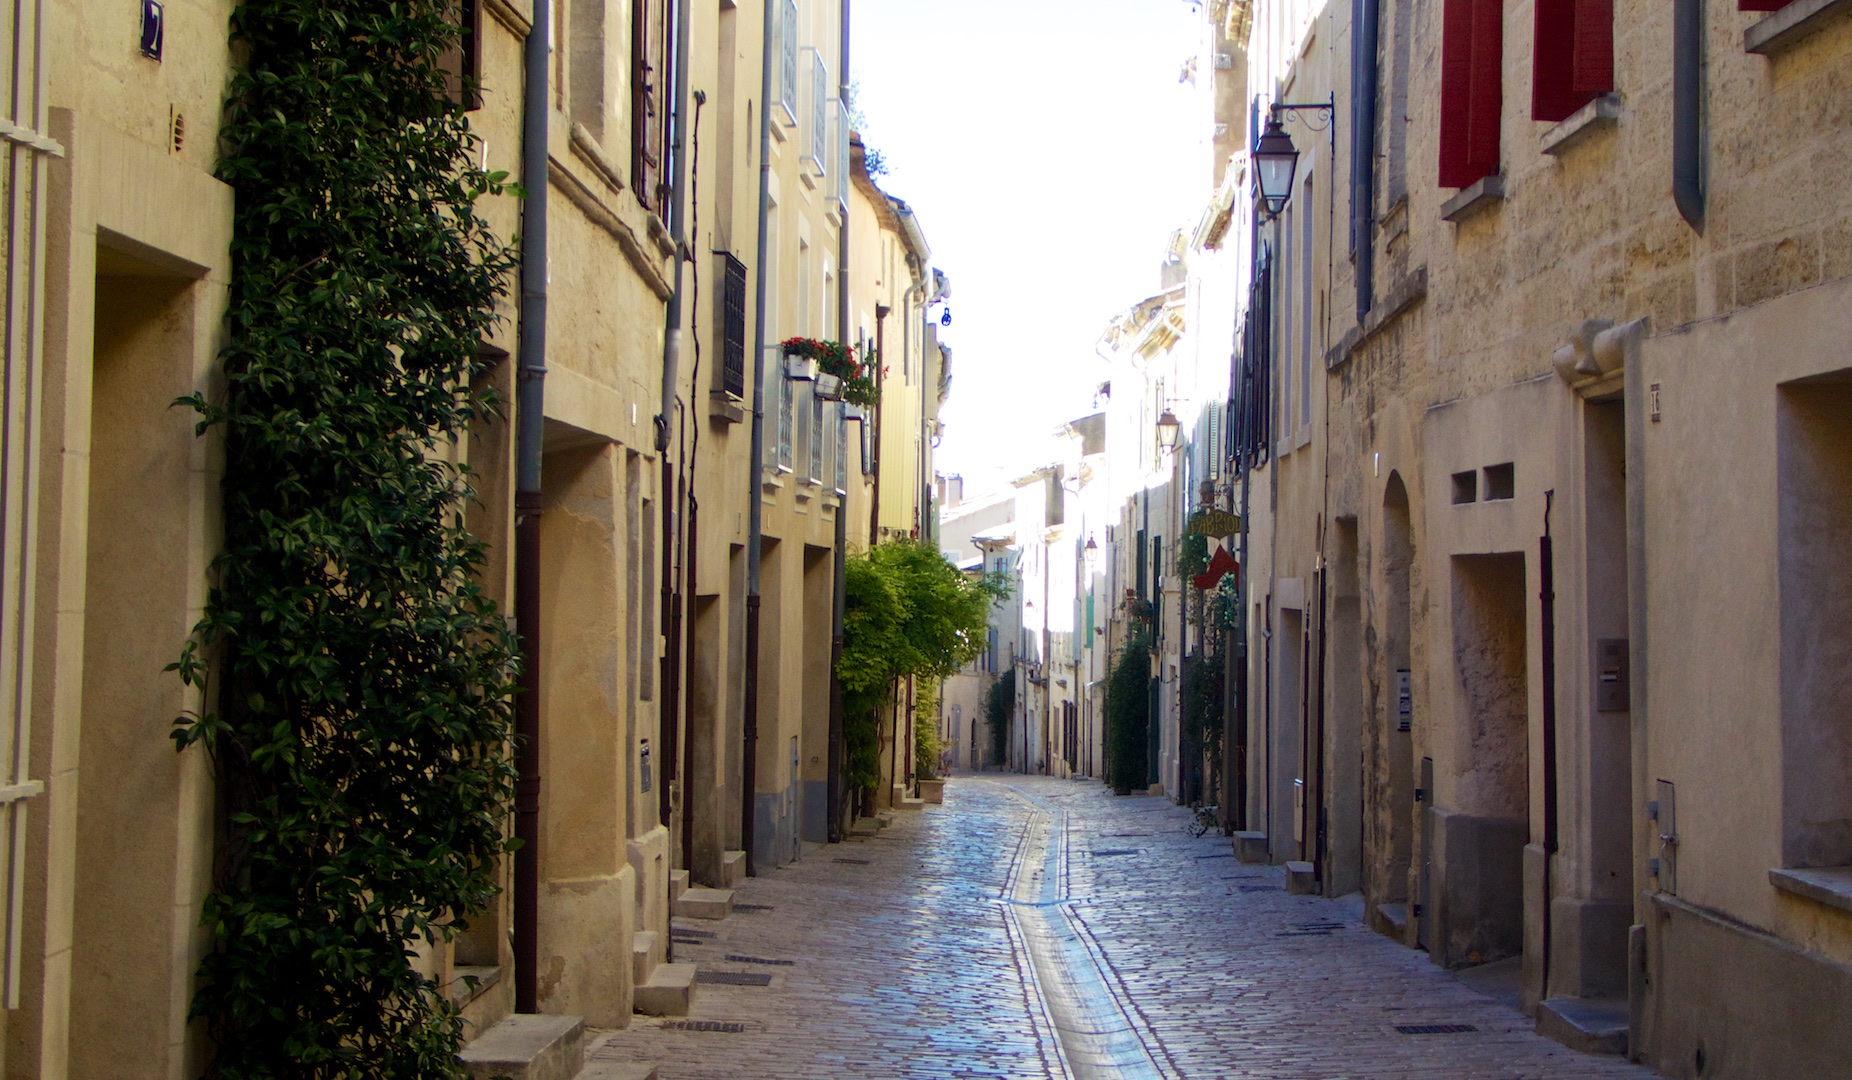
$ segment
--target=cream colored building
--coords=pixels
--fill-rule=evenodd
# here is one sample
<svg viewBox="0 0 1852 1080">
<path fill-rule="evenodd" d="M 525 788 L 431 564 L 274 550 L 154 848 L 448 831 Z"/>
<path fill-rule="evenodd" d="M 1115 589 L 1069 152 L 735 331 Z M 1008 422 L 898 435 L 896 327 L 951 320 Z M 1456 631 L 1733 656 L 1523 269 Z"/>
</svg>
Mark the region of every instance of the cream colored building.
<svg viewBox="0 0 1852 1080">
<path fill-rule="evenodd" d="M 1838 89 L 1852 69 L 1852 28 L 1826 5 L 1612 5 L 1611 12 L 1445 2 L 1443 12 L 1389 0 L 1353 26 L 1351 4 L 1210 5 L 1218 35 L 1248 20 L 1249 88 L 1263 123 L 1271 103 L 1335 103 L 1332 130 L 1306 109 L 1284 124 L 1301 153 L 1290 203 L 1271 219 L 1236 199 L 1229 235 L 1254 227 L 1247 329 L 1234 379 L 1263 389 L 1266 427 L 1237 423 L 1234 448 L 1249 447 L 1251 506 L 1247 851 L 1304 863 L 1307 886 L 1335 895 L 1361 886 L 1373 924 L 1453 968 L 1511 958 L 1540 1029 L 1581 1048 L 1618 1048 L 1673 1075 L 1762 1077 L 1843 1072 L 1852 938 L 1843 714 L 1844 562 L 1852 401 L 1844 394 L 1849 197 L 1835 179 L 1852 144 Z"/>
<path fill-rule="evenodd" d="M 776 355 L 752 356 L 758 193 L 762 6 L 695 4 L 687 31 L 690 146 L 679 368 L 664 403 L 665 323 L 676 287 L 671 6 L 554 4 L 545 180 L 522 177 L 522 56 L 533 18 L 529 0 L 482 0 L 462 6 L 484 95 L 470 115 L 488 166 L 548 192 L 545 436 L 540 513 L 540 801 L 536 1010 L 622 1028 L 638 1003 L 636 983 L 669 958 L 668 917 L 679 876 L 722 887 L 742 873 L 746 804 L 761 865 L 782 863 L 826 838 L 830 633 L 838 514 L 855 549 L 882 532 L 931 531 L 930 445 L 948 362 L 925 320 L 945 289 L 909 210 L 878 192 L 850 152 L 839 4 L 776 0 L 767 342 L 794 334 L 888 343 L 880 443 L 778 371 Z M 217 125 L 232 64 L 229 2 L 166 3 L 161 56 L 143 54 L 135 8 L 77 0 L 36 0 L 0 17 L 17 69 L 4 116 L 7 285 L 3 527 L 0 539 L 0 691 L 13 709 L 0 802 L 6 844 L 5 1076 L 88 1077 L 198 1075 L 211 1049 L 186 1012 L 208 940 L 198 927 L 215 849 L 215 784 L 204 752 L 174 753 L 165 723 L 204 701 L 164 670 L 200 616 L 218 536 L 219 448 L 172 399 L 217 388 L 232 225 L 231 190 L 213 178 Z M 452 946 L 420 961 L 481 1032 L 517 1008 L 508 892 Z M 484 586 L 513 611 L 514 424 L 482 422 L 458 453 L 477 471 L 480 500 L 468 522 L 492 547 Z M 742 799 L 746 508 L 755 497 L 765 509 L 759 733 L 751 798 Z M 490 379 L 511 398 L 522 329 L 515 281 L 487 354 L 503 358 Z M 748 417 L 754 360 L 766 364 L 767 460 L 750 461 Z M 520 232 L 522 203 L 510 196 L 485 208 L 505 237 Z M 843 226 L 854 230 L 844 279 Z"/>
</svg>

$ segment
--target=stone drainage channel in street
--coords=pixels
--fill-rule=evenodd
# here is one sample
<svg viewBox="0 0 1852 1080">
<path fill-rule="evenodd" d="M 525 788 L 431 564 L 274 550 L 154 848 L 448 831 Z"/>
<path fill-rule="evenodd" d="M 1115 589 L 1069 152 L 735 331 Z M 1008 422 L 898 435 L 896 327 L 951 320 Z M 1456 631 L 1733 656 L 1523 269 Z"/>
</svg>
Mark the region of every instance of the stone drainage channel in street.
<svg viewBox="0 0 1852 1080">
<path fill-rule="evenodd" d="M 1010 786 L 1010 794 L 1032 807 L 1001 896 L 1012 942 L 1043 1011 L 1040 1019 L 1051 1029 L 1065 1073 L 1076 1080 L 1159 1080 L 1164 1076 L 1150 1048 L 1157 1042 L 1143 1023 L 1123 1007 L 1112 985 L 1114 980 L 1096 941 L 1072 910 L 1076 898 L 1068 895 L 1068 849 L 1066 812 L 1048 801 Z"/>
</svg>

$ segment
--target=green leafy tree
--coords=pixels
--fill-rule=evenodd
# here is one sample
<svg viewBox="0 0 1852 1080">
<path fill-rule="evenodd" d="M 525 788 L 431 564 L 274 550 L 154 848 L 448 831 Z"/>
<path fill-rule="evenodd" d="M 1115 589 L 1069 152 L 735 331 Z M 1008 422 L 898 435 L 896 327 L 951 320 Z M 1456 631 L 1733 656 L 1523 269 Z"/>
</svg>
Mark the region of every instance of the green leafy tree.
<svg viewBox="0 0 1852 1080">
<path fill-rule="evenodd" d="M 476 580 L 485 549 L 462 527 L 471 476 L 447 457 L 489 402 L 469 389 L 515 257 L 479 214 L 478 200 L 502 192 L 503 177 L 474 168 L 478 149 L 440 61 L 459 41 L 452 0 L 246 0 L 232 14 L 232 42 L 245 62 L 231 83 L 218 173 L 237 192 L 223 393 L 185 399 L 224 443 L 224 551 L 215 559 L 207 610 L 175 668 L 190 685 L 216 680 L 216 708 L 175 721 L 175 742 L 213 755 L 227 816 L 227 833 L 202 921 L 213 937 L 191 1013 L 206 1020 L 215 1050 L 210 1075 L 228 1078 L 454 1077 L 462 1027 L 457 1011 L 413 965 L 413 949 L 443 943 L 493 900 L 513 784 L 508 752 L 515 641 Z"/>
<path fill-rule="evenodd" d="M 1013 667 L 995 680 L 989 690 L 986 701 L 986 717 L 989 724 L 991 740 L 991 755 L 993 763 L 1001 764 L 1007 760 L 1011 721 L 1015 698 L 1015 671 Z"/>
<path fill-rule="evenodd" d="M 1107 697 L 1107 742 L 1110 750 L 1108 764 L 1109 780 L 1114 790 L 1123 793 L 1147 786 L 1147 738 L 1149 719 L 1149 646 L 1145 631 L 1141 627 L 1129 637 L 1116 659 L 1109 678 Z"/>
<path fill-rule="evenodd" d="M 900 681 L 910 676 L 938 682 L 977 658 L 987 639 L 988 615 L 993 604 L 1008 594 L 1001 575 L 973 579 L 950 564 L 936 548 L 924 541 L 902 538 L 883 543 L 845 562 L 844 643 L 837 671 L 842 687 L 846 751 L 845 782 L 849 788 L 871 789 L 879 782 L 879 736 L 881 712 L 893 702 Z"/>
</svg>

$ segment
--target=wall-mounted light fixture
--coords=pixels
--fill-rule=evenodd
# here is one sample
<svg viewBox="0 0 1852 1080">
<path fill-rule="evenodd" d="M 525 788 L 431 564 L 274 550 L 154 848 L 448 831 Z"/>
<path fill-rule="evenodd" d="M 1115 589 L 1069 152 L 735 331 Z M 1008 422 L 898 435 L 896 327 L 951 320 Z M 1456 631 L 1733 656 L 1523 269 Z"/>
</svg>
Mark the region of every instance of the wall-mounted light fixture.
<svg viewBox="0 0 1852 1080">
<path fill-rule="evenodd" d="M 1180 419 L 1167 407 L 1156 422 L 1156 429 L 1160 447 L 1166 454 L 1175 450 L 1180 434 L 1181 426 Z"/>
<path fill-rule="evenodd" d="M 1315 112 L 1314 119 L 1303 121 L 1311 130 L 1320 131 L 1334 127 L 1335 96 L 1323 103 L 1275 103 L 1270 106 L 1267 125 L 1251 152 L 1254 161 L 1256 182 L 1268 214 L 1276 216 L 1282 212 L 1290 198 L 1299 153 L 1283 126 L 1283 113 L 1310 110 Z"/>
</svg>

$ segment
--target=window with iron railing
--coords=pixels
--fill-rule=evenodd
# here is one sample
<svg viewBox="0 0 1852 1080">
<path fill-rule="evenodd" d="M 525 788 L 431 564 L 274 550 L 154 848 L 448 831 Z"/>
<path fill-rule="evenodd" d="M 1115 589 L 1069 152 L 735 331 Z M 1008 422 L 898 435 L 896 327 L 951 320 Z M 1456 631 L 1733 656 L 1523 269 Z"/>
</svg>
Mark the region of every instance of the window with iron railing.
<svg viewBox="0 0 1852 1080">
<path fill-rule="evenodd" d="M 727 252 L 718 252 L 719 274 L 722 283 L 717 295 L 716 327 L 719 332 L 719 389 L 734 396 L 743 398 L 745 394 L 745 364 L 747 317 L 747 272 L 745 264 Z"/>
<path fill-rule="evenodd" d="M 842 212 L 846 214 L 850 182 L 849 176 L 851 155 L 850 140 L 852 123 L 850 113 L 846 103 L 837 101 L 837 129 L 835 170 L 836 186 L 836 198 Z"/>
<path fill-rule="evenodd" d="M 813 393 L 810 395 L 809 428 L 807 435 L 808 449 L 808 464 L 807 479 L 814 484 L 820 484 L 823 476 L 824 458 L 824 400 Z"/>
<path fill-rule="evenodd" d="M 782 369 L 782 355 L 774 352 L 772 356 L 774 371 L 780 390 L 780 409 L 777 454 L 777 465 L 786 472 L 791 471 L 793 464 L 793 453 L 795 410 L 795 393 L 794 380 L 785 378 Z"/>
<path fill-rule="evenodd" d="M 784 111 L 783 121 L 787 126 L 796 125 L 798 116 L 797 103 L 799 66 L 798 11 L 796 0 L 785 0 L 782 6 L 779 31 L 780 37 L 780 71 L 778 104 Z"/>
<path fill-rule="evenodd" d="M 805 158 L 818 177 L 827 175 L 827 161 L 829 153 L 828 104 L 830 100 L 828 70 L 820 50 L 812 52 L 810 106 L 806 137 Z"/>
</svg>

